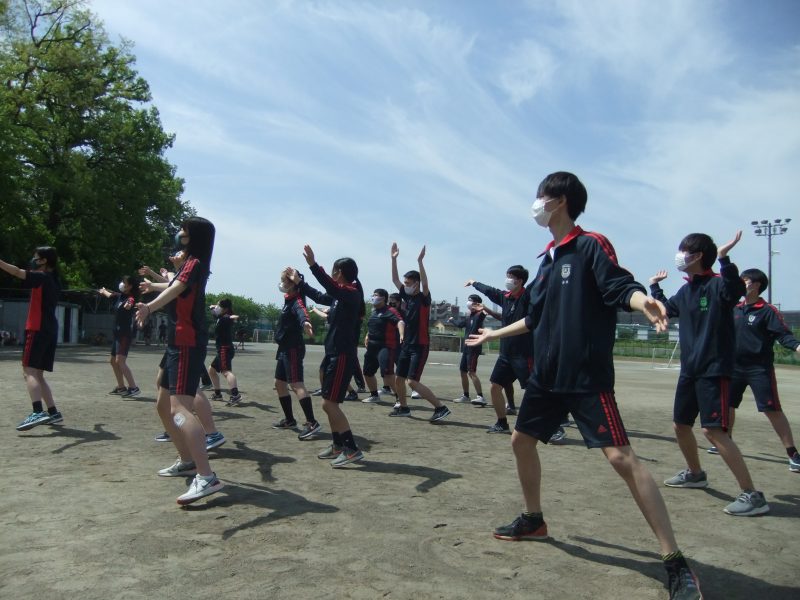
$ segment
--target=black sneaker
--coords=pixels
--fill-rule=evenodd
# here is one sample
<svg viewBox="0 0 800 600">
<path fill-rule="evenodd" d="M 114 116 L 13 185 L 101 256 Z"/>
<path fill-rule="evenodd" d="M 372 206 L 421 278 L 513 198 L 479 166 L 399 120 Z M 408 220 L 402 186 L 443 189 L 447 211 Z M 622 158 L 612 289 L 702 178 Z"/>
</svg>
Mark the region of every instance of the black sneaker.
<svg viewBox="0 0 800 600">
<path fill-rule="evenodd" d="M 670 600 L 702 600 L 702 596 L 697 579 L 687 566 L 676 571 L 672 571 L 668 570 L 668 582 L 669 596 Z"/>
<path fill-rule="evenodd" d="M 321 396 L 322 394 L 322 390 L 323 389 L 319 388 L 311 392 L 311 396 Z"/>
<path fill-rule="evenodd" d="M 242 400 L 242 395 L 241 393 L 237 393 L 237 394 L 230 396 L 228 402 L 225 404 L 228 406 L 235 406 L 239 404 Z"/>
<path fill-rule="evenodd" d="M 215 401 L 222 401 L 224 398 L 222 394 L 214 392 L 210 397 L 210 400 Z"/>
<path fill-rule="evenodd" d="M 411 411 L 409 407 L 404 407 L 400 406 L 393 409 L 394 410 L 387 415 L 390 417 L 410 417 Z"/>
<path fill-rule="evenodd" d="M 509 541 L 519 541 L 524 539 L 537 540 L 544 540 L 548 538 L 547 525 L 543 520 L 539 522 L 533 521 L 522 514 L 510 524 L 496 528 L 493 535 L 497 539 Z"/>
<path fill-rule="evenodd" d="M 503 426 L 503 425 L 499 423 L 495 423 L 494 425 L 487 429 L 486 433 L 493 434 L 499 433 L 503 433 L 510 434 L 510 429 L 508 425 Z"/>
<path fill-rule="evenodd" d="M 272 427 L 276 429 L 291 429 L 296 427 L 297 423 L 295 419 L 289 420 L 284 418 L 277 422 L 273 423 Z"/>
<path fill-rule="evenodd" d="M 56 413 L 49 414 L 50 420 L 45 424 L 52 425 L 63 424 L 63 414 L 59 411 L 54 412 Z"/>
<path fill-rule="evenodd" d="M 304 440 L 314 437 L 321 429 L 321 425 L 316 421 L 311 422 L 306 422 L 303 428 L 299 434 L 297 439 Z"/>
<path fill-rule="evenodd" d="M 443 405 L 434 410 L 433 414 L 429 422 L 437 422 L 442 420 L 451 415 L 450 409 Z"/>
<path fill-rule="evenodd" d="M 345 395 L 344 399 L 347 401 L 357 401 L 358 399 L 358 393 L 355 391 L 350 391 Z"/>
<path fill-rule="evenodd" d="M 130 387 L 132 388 L 127 388 L 126 392 L 122 394 L 122 397 L 125 398 L 135 397 L 139 395 L 140 395 L 140 389 L 137 387 Z"/>
<path fill-rule="evenodd" d="M 110 390 L 109 395 L 121 395 L 126 393 L 128 388 L 124 387 L 116 387 L 111 391 Z"/>
<path fill-rule="evenodd" d="M 517 411 L 515 407 L 513 407 L 506 405 L 506 412 L 507 416 L 515 416 L 517 415 Z"/>
</svg>

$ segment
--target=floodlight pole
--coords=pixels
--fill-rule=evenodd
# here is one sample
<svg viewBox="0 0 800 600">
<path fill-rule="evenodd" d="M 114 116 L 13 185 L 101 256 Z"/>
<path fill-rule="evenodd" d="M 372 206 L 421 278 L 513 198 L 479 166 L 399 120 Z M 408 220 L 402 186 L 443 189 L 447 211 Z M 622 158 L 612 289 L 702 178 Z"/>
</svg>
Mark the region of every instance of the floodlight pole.
<svg viewBox="0 0 800 600">
<path fill-rule="evenodd" d="M 751 225 L 754 229 L 755 235 L 767 238 L 768 246 L 768 278 L 769 282 L 768 293 L 768 302 L 772 305 L 772 258 L 773 254 L 772 245 L 772 237 L 786 233 L 788 229 L 788 225 L 791 221 L 791 218 L 781 219 L 752 221 Z"/>
</svg>

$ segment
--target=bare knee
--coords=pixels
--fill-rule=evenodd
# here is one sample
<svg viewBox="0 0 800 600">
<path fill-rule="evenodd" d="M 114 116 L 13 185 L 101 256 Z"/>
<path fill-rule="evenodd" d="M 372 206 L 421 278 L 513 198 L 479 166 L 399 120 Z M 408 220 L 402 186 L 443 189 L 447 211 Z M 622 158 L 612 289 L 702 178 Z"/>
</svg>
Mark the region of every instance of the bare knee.
<svg viewBox="0 0 800 600">
<path fill-rule="evenodd" d="M 525 455 L 535 449 L 538 443 L 537 439 L 527 434 L 515 430 L 512 434 L 511 443 L 513 452 L 517 455 Z"/>
</svg>

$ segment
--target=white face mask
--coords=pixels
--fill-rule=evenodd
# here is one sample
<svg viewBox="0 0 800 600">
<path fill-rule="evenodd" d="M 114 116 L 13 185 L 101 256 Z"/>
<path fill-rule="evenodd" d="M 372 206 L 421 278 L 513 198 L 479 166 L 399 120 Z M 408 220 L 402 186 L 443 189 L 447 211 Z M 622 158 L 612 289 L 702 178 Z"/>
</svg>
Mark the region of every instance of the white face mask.
<svg viewBox="0 0 800 600">
<path fill-rule="evenodd" d="M 678 252 L 675 256 L 675 264 L 677 269 L 681 271 L 686 271 L 687 268 L 697 260 L 697 259 L 690 260 L 689 257 L 693 256 L 684 252 Z"/>
<path fill-rule="evenodd" d="M 531 210 L 532 217 L 533 217 L 537 224 L 543 227 L 547 227 L 549 223 L 552 213 L 545 210 L 546 201 L 542 198 L 537 198 L 532 205 Z"/>
<path fill-rule="evenodd" d="M 372 305 L 376 306 L 382 302 L 383 298 L 379 296 L 372 296 L 370 300 Z"/>
<path fill-rule="evenodd" d="M 416 288 L 416 285 L 412 286 L 404 286 L 404 291 L 407 295 L 411 295 L 415 292 Z"/>
<path fill-rule="evenodd" d="M 125 290 L 125 286 L 124 282 L 120 282 L 118 286 L 119 291 L 123 294 Z"/>
<path fill-rule="evenodd" d="M 278 290 L 282 293 L 288 293 L 289 288 L 288 287 L 282 280 L 278 283 Z"/>
<path fill-rule="evenodd" d="M 469 301 L 466 303 L 466 307 L 467 311 L 471 311 L 474 306 L 474 302 Z"/>
<path fill-rule="evenodd" d="M 505 282 L 505 286 L 507 290 L 511 291 L 511 290 L 515 289 L 516 285 L 516 280 L 512 278 L 507 278 Z"/>
<path fill-rule="evenodd" d="M 213 308 L 212 308 L 211 312 L 215 317 L 219 317 L 221 315 L 222 311 L 223 310 L 219 307 L 217 306 Z"/>
</svg>

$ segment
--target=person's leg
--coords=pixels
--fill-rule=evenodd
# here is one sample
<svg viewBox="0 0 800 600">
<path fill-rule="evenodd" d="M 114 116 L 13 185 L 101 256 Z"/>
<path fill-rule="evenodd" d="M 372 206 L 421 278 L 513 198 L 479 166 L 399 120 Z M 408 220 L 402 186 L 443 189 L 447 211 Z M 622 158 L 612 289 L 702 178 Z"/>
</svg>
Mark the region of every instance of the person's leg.
<svg viewBox="0 0 800 600">
<path fill-rule="evenodd" d="M 159 387 L 156 402 L 156 409 L 165 431 L 169 434 L 170 440 L 176 448 L 178 452 L 180 460 L 185 463 L 191 462 L 192 458 L 189 448 L 185 442 L 172 418 L 169 390 L 165 387 Z"/>
<path fill-rule="evenodd" d="M 122 371 L 119 366 L 116 355 L 112 353 L 109 361 L 112 368 L 113 373 L 117 382 L 117 389 L 121 389 L 125 388 Z"/>
<path fill-rule="evenodd" d="M 538 439 L 516 430 L 512 434 L 511 442 L 516 464 L 517 472 L 525 503 L 526 511 L 530 513 L 541 513 L 541 465 L 538 453 Z"/>
<path fill-rule="evenodd" d="M 215 369 L 213 363 L 208 369 L 208 375 L 210 378 L 213 388 L 215 392 L 221 391 L 220 384 L 219 372 Z"/>
<path fill-rule="evenodd" d="M 196 393 L 192 398 L 191 405 L 191 409 L 196 415 L 201 424 L 205 434 L 213 434 L 218 432 L 213 417 L 212 408 L 208 399 L 204 393 L 198 389 Z"/>
<path fill-rule="evenodd" d="M 504 387 L 496 382 L 491 382 L 490 387 L 490 395 L 492 404 L 499 423 L 502 419 L 507 421 L 507 414 L 505 401 L 503 397 L 503 393 Z"/>
<path fill-rule="evenodd" d="M 789 422 L 783 411 L 765 411 L 765 413 L 772 426 L 785 448 L 791 448 L 795 447 L 793 436 Z"/>
<path fill-rule="evenodd" d="M 127 363 L 127 355 L 118 354 L 116 358 L 117 366 L 122 376 L 127 381 L 129 389 L 133 389 L 137 388 L 132 371 Z"/>
<path fill-rule="evenodd" d="M 736 479 L 740 489 L 750 491 L 755 490 L 751 476 L 738 447 L 722 428 L 716 427 L 706 427 L 704 432 L 718 449 L 720 455 Z"/>
<path fill-rule="evenodd" d="M 460 371 L 460 377 L 463 393 L 463 397 L 469 398 L 469 384 L 468 373 L 465 371 Z"/>
<path fill-rule="evenodd" d="M 654 533 L 659 543 L 661 554 L 668 555 L 676 552 L 678 548 L 664 500 L 650 472 L 639 460 L 630 446 L 606 447 L 602 449 L 610 464 L 626 483 L 643 516 Z"/>
<path fill-rule="evenodd" d="M 428 346 L 421 346 L 413 350 L 411 354 L 409 377 L 408 378 L 409 386 L 436 409 L 441 409 L 443 405 L 430 388 L 421 383 L 420 381 L 429 352 Z"/>
<path fill-rule="evenodd" d="M 698 448 L 692 426 L 678 423 L 673 423 L 673 428 L 675 432 L 677 442 L 686 462 L 688 468 L 691 472 L 696 474 L 702 471 L 701 463 L 699 459 Z"/>
<path fill-rule="evenodd" d="M 480 379 L 475 371 L 471 371 L 468 373 L 473 385 L 476 392 L 476 395 L 482 397 L 483 395 L 482 391 L 482 387 Z"/>
</svg>

